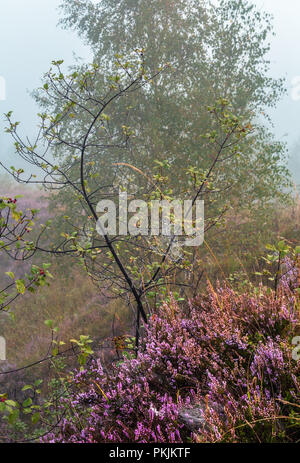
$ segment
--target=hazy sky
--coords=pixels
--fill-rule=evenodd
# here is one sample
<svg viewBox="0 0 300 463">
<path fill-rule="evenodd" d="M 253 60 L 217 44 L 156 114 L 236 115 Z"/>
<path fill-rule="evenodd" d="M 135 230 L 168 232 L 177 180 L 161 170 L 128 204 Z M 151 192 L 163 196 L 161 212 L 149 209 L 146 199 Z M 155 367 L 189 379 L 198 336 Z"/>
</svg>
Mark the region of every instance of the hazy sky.
<svg viewBox="0 0 300 463">
<path fill-rule="evenodd" d="M 41 79 L 43 75 L 50 67 L 52 59 L 64 59 L 67 65 L 74 63 L 73 52 L 88 60 L 89 55 L 88 49 L 84 47 L 81 41 L 76 34 L 69 31 L 65 31 L 58 27 L 59 13 L 57 8 L 61 0 L 0 0 L 0 75 L 6 80 L 6 101 L 0 101 L 0 108 L 1 120 L 3 120 L 2 114 L 10 110 L 14 111 L 15 118 L 22 121 L 26 133 L 34 134 L 33 125 L 34 115 L 39 111 L 29 93 L 34 89 L 41 86 Z M 0 133 L 0 158 L 6 157 L 7 146 L 11 145 L 10 136 Z M 3 126 L 0 121 L 0 131 Z"/>
<path fill-rule="evenodd" d="M 300 87 L 300 29 L 299 25 L 300 11 L 300 0 L 256 0 L 256 4 L 273 14 L 274 18 L 274 29 L 276 36 L 272 38 L 271 45 L 272 46 L 270 55 L 271 63 L 271 74 L 277 77 L 284 76 L 287 81 L 288 94 L 280 103 L 272 113 L 277 137 L 281 137 L 288 133 L 289 146 L 292 146 L 300 137 L 300 92 L 295 91 Z M 292 85 L 293 79 L 298 80 L 298 86 Z"/>
<path fill-rule="evenodd" d="M 73 61 L 73 52 L 87 60 L 89 59 L 89 51 L 81 42 L 75 33 L 61 30 L 57 25 L 59 15 L 57 10 L 60 0 L 0 0 L 0 75 L 6 80 L 6 101 L 0 101 L 0 115 L 12 109 L 17 119 L 23 122 L 25 130 L 32 134 L 33 120 L 33 115 L 38 111 L 28 92 L 40 85 L 42 76 L 49 68 L 51 60 L 63 58 L 70 65 Z M 256 4 L 273 14 L 276 35 L 272 40 L 272 47 L 270 58 L 272 63 L 271 72 L 274 77 L 283 76 L 287 78 L 288 95 L 284 98 L 272 115 L 275 125 L 276 137 L 281 138 L 288 134 L 285 139 L 289 141 L 290 147 L 300 136 L 300 93 L 295 92 L 292 99 L 292 79 L 299 77 L 300 84 L 300 63 L 299 58 L 300 32 L 299 22 L 300 12 L 300 0 L 256 0 Z M 2 159 L 7 157 L 7 147 L 12 144 L 9 138 L 0 133 L 0 155 Z M 4 124 L 0 123 L 1 132 Z"/>
</svg>

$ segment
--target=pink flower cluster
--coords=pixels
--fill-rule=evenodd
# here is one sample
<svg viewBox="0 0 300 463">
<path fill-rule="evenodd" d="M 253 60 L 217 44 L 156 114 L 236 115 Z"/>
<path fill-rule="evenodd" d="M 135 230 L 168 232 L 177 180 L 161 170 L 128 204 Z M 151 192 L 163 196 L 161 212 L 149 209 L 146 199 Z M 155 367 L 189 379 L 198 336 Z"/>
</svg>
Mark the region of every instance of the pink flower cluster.
<svg viewBox="0 0 300 463">
<path fill-rule="evenodd" d="M 128 360 L 105 371 L 99 360 L 76 375 L 71 393 L 62 399 L 61 406 L 65 416 L 56 431 L 47 436 L 46 442 L 136 442 L 140 443 L 221 442 L 293 442 L 300 438 L 299 404 L 300 400 L 300 364 L 292 359 L 292 339 L 299 324 L 299 309 L 296 296 L 290 289 L 281 290 L 277 296 L 262 288 L 255 294 L 238 294 L 228 287 L 208 288 L 206 295 L 192 301 L 184 308 L 179 307 L 174 301 L 161 307 L 157 314 L 152 317 L 137 359 Z"/>
</svg>

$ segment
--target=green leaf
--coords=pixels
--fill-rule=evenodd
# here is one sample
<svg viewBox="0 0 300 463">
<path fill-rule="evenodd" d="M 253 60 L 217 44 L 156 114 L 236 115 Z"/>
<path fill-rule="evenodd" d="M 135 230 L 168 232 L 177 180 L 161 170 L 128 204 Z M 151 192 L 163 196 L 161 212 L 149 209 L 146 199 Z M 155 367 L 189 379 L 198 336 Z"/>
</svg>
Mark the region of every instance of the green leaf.
<svg viewBox="0 0 300 463">
<path fill-rule="evenodd" d="M 16 285 L 17 289 L 20 294 L 24 294 L 26 289 L 23 281 L 21 280 L 16 280 Z"/>
<path fill-rule="evenodd" d="M 18 418 L 19 416 L 19 411 L 20 410 L 17 409 L 13 410 L 10 414 L 8 418 L 10 424 L 14 424 Z"/>
<path fill-rule="evenodd" d="M 32 390 L 33 388 L 33 386 L 31 385 L 26 385 L 22 388 L 22 392 L 23 390 L 24 392 L 28 390 Z"/>
<path fill-rule="evenodd" d="M 13 272 L 6 272 L 4 273 L 10 277 L 10 278 L 14 280 L 15 278 L 15 276 Z"/>
<path fill-rule="evenodd" d="M 53 328 L 53 320 L 47 320 L 44 322 L 47 327 L 51 329 Z"/>
<path fill-rule="evenodd" d="M 52 349 L 52 356 L 57 356 L 59 352 L 58 348 L 56 347 Z"/>
<path fill-rule="evenodd" d="M 51 264 L 49 263 L 44 263 L 43 265 L 43 269 L 46 270 L 48 270 L 51 266 Z"/>
<path fill-rule="evenodd" d="M 31 398 L 27 398 L 23 403 L 22 406 L 25 408 L 29 407 L 32 403 L 32 399 Z"/>
<path fill-rule="evenodd" d="M 40 414 L 41 413 L 37 412 L 33 414 L 32 417 L 32 423 L 35 424 L 40 420 Z"/>
<path fill-rule="evenodd" d="M 12 400 L 7 400 L 6 399 L 5 404 L 11 407 L 15 407 L 14 408 L 18 407 L 18 403 Z"/>
<path fill-rule="evenodd" d="M 34 386 L 38 387 L 39 386 L 43 383 L 43 380 L 39 379 L 40 380 L 36 380 L 34 383 Z"/>
</svg>

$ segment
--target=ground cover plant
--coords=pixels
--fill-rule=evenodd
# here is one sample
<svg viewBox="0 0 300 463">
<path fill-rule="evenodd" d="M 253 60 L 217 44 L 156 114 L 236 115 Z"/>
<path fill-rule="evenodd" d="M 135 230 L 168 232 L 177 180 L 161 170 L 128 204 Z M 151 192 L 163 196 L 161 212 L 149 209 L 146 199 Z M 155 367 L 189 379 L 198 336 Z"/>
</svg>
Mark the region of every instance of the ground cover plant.
<svg viewBox="0 0 300 463">
<path fill-rule="evenodd" d="M 299 285 L 297 269 L 289 268 L 277 294 L 262 287 L 254 294 L 238 293 L 228 287 L 219 285 L 215 289 L 209 284 L 206 293 L 191 301 L 184 310 L 173 300 L 163 305 L 157 313 L 153 315 L 138 358 L 125 359 L 108 372 L 96 361 L 74 375 L 74 382 L 70 392 L 62 401 L 62 408 L 67 411 L 56 431 L 46 437 L 46 441 L 57 442 L 271 442 L 297 442 L 300 437 L 300 417 L 299 410 L 300 388 L 300 370 L 292 340 L 299 331 L 299 293 L 294 289 Z"/>
</svg>

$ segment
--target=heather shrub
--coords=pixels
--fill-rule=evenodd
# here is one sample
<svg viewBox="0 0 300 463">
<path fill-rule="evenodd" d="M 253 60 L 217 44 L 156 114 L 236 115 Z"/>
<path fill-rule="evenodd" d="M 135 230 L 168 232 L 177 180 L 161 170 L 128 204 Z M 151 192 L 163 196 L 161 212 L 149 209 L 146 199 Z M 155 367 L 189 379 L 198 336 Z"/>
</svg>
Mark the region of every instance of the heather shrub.
<svg viewBox="0 0 300 463">
<path fill-rule="evenodd" d="M 282 286 L 277 295 L 261 287 L 255 294 L 238 294 L 228 287 L 218 286 L 216 290 L 209 286 L 206 294 L 190 302 L 186 308 L 179 307 L 175 301 L 163 305 L 157 313 L 152 316 L 137 358 L 126 358 L 108 370 L 100 362 L 95 360 L 83 370 L 75 373 L 68 392 L 61 400 L 62 419 L 55 432 L 48 435 L 46 440 L 52 442 L 264 442 L 298 441 L 300 435 L 299 411 L 300 387 L 300 363 L 292 359 L 292 340 L 299 328 L 299 300 L 288 286 Z"/>
</svg>

